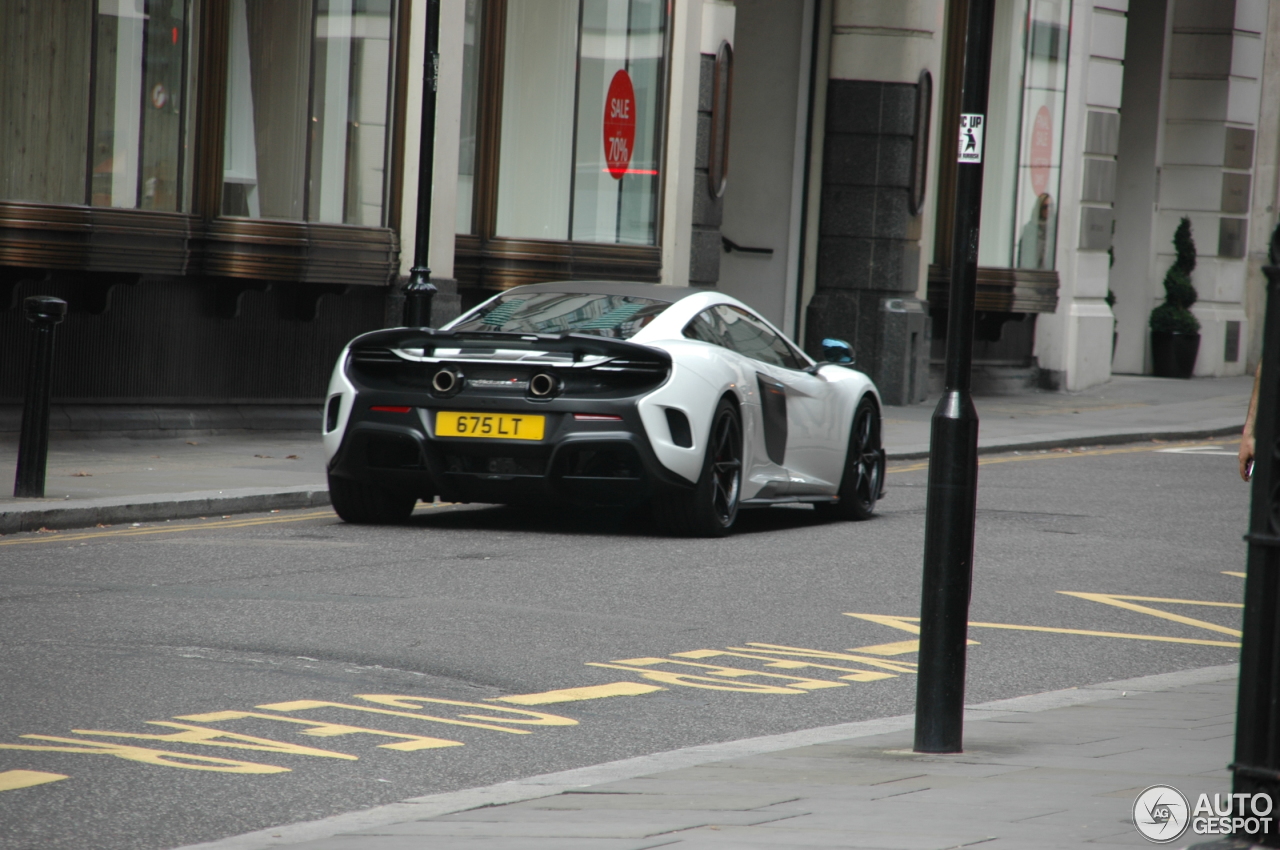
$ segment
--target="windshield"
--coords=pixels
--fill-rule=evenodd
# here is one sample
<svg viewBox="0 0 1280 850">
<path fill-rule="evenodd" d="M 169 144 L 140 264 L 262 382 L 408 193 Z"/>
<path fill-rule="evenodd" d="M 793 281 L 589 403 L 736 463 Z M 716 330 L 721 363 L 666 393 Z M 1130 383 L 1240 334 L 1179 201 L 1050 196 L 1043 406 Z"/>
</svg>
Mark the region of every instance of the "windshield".
<svg viewBox="0 0 1280 850">
<path fill-rule="evenodd" d="M 636 334 L 667 307 L 669 303 L 639 297 L 602 294 L 541 293 L 505 295 L 465 316 L 449 329 L 463 331 L 496 331 L 516 333 L 584 333 L 625 340 Z"/>
</svg>

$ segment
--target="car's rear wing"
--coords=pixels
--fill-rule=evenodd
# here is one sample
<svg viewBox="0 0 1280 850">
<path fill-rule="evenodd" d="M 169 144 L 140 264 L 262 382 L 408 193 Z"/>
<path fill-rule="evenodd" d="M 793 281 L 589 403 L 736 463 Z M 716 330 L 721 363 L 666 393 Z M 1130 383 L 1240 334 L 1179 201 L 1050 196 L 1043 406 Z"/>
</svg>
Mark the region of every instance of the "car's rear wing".
<svg viewBox="0 0 1280 850">
<path fill-rule="evenodd" d="M 350 343 L 351 358 L 357 362 L 471 362 L 523 364 L 541 363 L 565 368 L 653 374 L 668 372 L 672 359 L 666 351 L 636 343 L 588 334 L 527 334 L 500 332 L 439 330 L 427 328 L 394 328 L 370 332 L 357 338 Z"/>
</svg>

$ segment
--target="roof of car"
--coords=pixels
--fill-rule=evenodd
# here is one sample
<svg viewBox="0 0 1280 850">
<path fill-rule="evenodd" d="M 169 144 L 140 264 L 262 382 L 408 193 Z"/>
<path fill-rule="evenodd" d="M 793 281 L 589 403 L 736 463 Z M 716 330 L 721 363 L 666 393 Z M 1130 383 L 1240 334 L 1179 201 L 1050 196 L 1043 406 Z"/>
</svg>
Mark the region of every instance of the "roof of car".
<svg viewBox="0 0 1280 850">
<path fill-rule="evenodd" d="M 623 296 L 644 298 L 667 303 L 674 303 L 692 295 L 716 291 L 708 288 L 679 287 L 648 283 L 599 281 L 559 281 L 519 286 L 520 291 L 569 293 L 576 294 L 609 294 Z"/>
</svg>

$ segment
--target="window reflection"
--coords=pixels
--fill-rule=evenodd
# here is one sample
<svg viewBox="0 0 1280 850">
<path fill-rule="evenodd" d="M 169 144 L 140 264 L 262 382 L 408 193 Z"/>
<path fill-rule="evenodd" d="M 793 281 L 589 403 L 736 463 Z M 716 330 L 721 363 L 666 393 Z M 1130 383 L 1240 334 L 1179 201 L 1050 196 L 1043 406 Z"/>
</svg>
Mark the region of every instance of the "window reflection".
<svg viewBox="0 0 1280 850">
<path fill-rule="evenodd" d="M 176 210 L 180 208 L 182 137 L 187 18 L 187 3 L 182 0 L 99 0 L 97 6 L 90 165 L 90 204 L 131 209 Z"/>
<path fill-rule="evenodd" d="M 496 225 L 496 236 L 641 245 L 656 245 L 661 131 L 665 70 L 665 0 L 540 0 L 536 3 L 508 3 L 506 13 Z M 459 232 L 470 232 L 470 176 L 460 180 Z M 474 101 L 475 82 L 468 85 L 464 70 L 464 104 Z M 464 123 L 462 163 L 467 163 L 467 128 Z"/>
<path fill-rule="evenodd" d="M 383 223 L 393 0 L 319 0 L 287 2 L 276 0 L 232 0 L 228 53 L 228 85 L 224 142 L 223 215 L 300 220 L 377 226 Z"/>
<path fill-rule="evenodd" d="M 1068 44 L 1071 0 L 997 0 L 989 95 L 979 265 L 1036 269 L 1054 269 Z"/>
<path fill-rule="evenodd" d="M 462 93 L 456 219 L 457 233 L 469 234 L 474 232 L 472 213 L 476 164 L 476 139 L 478 119 L 480 64 L 480 33 L 482 4 L 480 0 L 466 0 L 462 70 Z"/>
</svg>

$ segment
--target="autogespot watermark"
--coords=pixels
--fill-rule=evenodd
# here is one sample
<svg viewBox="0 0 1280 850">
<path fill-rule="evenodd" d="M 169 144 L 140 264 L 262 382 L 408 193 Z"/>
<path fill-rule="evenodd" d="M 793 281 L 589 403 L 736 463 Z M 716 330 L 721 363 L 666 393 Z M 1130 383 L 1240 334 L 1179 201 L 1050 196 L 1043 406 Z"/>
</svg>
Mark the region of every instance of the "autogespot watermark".
<svg viewBox="0 0 1280 850">
<path fill-rule="evenodd" d="M 1177 840 L 1190 828 L 1194 835 L 1263 835 L 1271 833 L 1273 801 L 1267 793 L 1200 794 L 1194 807 L 1190 806 L 1186 797 L 1177 789 L 1168 785 L 1154 785 L 1142 791 L 1134 801 L 1133 820 L 1140 833 L 1153 843 L 1168 843 Z"/>
</svg>

